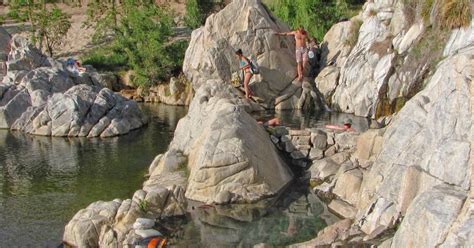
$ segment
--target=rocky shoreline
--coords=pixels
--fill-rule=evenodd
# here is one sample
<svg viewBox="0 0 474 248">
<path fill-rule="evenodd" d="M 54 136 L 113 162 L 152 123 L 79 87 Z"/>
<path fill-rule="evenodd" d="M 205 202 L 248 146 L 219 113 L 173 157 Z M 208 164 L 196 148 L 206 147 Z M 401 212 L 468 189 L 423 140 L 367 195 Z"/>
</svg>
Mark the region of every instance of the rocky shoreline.
<svg viewBox="0 0 474 248">
<path fill-rule="evenodd" d="M 430 70 L 426 61 L 414 72 L 396 63 L 410 60 L 412 50 L 421 37 L 420 24 L 407 22 L 402 1 L 368 1 L 360 15 L 350 21 L 336 24 L 327 36 L 323 64 L 324 68 L 314 83 L 329 106 L 339 111 L 370 117 L 386 116 L 377 128 L 363 133 L 336 133 L 321 129 L 289 130 L 283 127 L 264 129 L 248 114 L 263 107 L 274 107 L 276 98 L 291 86 L 294 70 L 292 44 L 289 40 L 276 41 L 272 31 L 289 29 L 272 17 L 259 0 L 234 0 L 231 4 L 207 20 L 205 26 L 193 32 L 183 68 L 196 93 L 191 103 L 188 115 L 180 120 L 168 152 L 157 157 L 150 166 L 148 179 L 132 199 L 97 202 L 78 212 L 65 228 L 64 240 L 72 245 L 92 247 L 129 247 L 145 235 L 140 227 L 149 227 L 166 216 L 185 215 L 188 198 L 207 204 L 254 203 L 278 194 L 295 178 L 289 166 L 307 169 L 306 177 L 313 191 L 328 202 L 328 208 L 343 218 L 318 233 L 314 239 L 290 247 L 315 247 L 373 245 L 384 247 L 453 247 L 473 245 L 473 186 L 474 174 L 472 145 L 473 139 L 473 114 L 474 42 L 473 38 L 474 22 L 468 27 L 452 31 L 442 52 L 443 58 Z M 247 52 L 256 51 L 263 72 L 252 84 L 253 90 L 264 99 L 261 105 L 240 99 L 238 92 L 230 86 L 231 71 L 237 68 L 237 61 L 232 59 L 233 50 L 238 46 Z M 359 20 L 358 40 L 353 47 L 347 46 L 339 36 L 349 36 L 351 24 Z M 285 164 L 280 156 L 288 158 L 292 163 Z M 145 222 L 136 218 L 149 218 Z"/>
<path fill-rule="evenodd" d="M 0 27 L 0 33 L 3 49 L 8 56 L 7 58 L 1 54 L 3 58 L 0 62 L 0 75 L 2 79 L 0 86 L 0 128 L 22 131 L 29 134 L 47 136 L 76 137 L 108 137 L 125 134 L 144 125 L 148 122 L 135 101 L 130 101 L 106 88 L 107 78 L 98 73 L 91 67 L 87 67 L 87 72 L 76 75 L 68 70 L 64 62 L 52 59 L 42 54 L 25 39 L 19 36 L 15 36 L 10 40 L 9 34 Z"/>
</svg>

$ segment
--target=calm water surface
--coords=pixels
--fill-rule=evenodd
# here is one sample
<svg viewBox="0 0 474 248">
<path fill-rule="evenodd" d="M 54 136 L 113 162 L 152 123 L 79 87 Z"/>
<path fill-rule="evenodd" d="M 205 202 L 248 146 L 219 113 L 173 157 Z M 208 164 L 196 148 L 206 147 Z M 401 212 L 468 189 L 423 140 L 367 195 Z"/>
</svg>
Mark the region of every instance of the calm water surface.
<svg viewBox="0 0 474 248">
<path fill-rule="evenodd" d="M 65 225 L 77 211 L 98 200 L 106 200 L 130 198 L 137 189 L 141 188 L 147 168 L 156 155 L 165 151 L 172 138 L 174 129 L 179 119 L 185 115 L 186 108 L 144 103 L 142 107 L 151 120 L 148 126 L 123 136 L 108 139 L 64 138 L 57 138 L 30 136 L 15 132 L 0 130 L 0 247 L 56 247 L 60 242 Z M 260 204 L 249 206 L 216 207 L 191 209 L 188 218 L 174 220 L 164 224 L 161 230 L 170 235 L 174 247 L 250 247 L 258 243 L 265 242 L 280 246 L 310 239 L 322 228 L 326 225 L 331 216 L 325 216 L 323 204 L 307 191 L 306 187 L 292 186 L 281 198 L 272 200 L 271 204 Z M 297 111 L 272 112 L 272 110 L 255 114 L 257 119 L 267 119 L 277 116 L 282 120 L 282 124 L 297 128 L 320 127 L 328 123 L 339 124 L 347 117 L 352 118 L 355 128 L 361 131 L 367 129 L 368 123 L 366 119 L 353 117 L 349 115 L 325 113 L 305 113 Z"/>
<path fill-rule="evenodd" d="M 123 136 L 105 139 L 67 138 L 56 138 L 32 136 L 0 129 L 0 247 L 56 247 L 62 237 L 64 226 L 77 211 L 98 200 L 111 200 L 117 198 L 130 198 L 135 190 L 141 188 L 147 168 L 156 155 L 165 151 L 172 138 L 177 121 L 186 114 L 186 108 L 160 105 L 143 104 L 142 108 L 151 119 L 146 127 Z"/>
</svg>

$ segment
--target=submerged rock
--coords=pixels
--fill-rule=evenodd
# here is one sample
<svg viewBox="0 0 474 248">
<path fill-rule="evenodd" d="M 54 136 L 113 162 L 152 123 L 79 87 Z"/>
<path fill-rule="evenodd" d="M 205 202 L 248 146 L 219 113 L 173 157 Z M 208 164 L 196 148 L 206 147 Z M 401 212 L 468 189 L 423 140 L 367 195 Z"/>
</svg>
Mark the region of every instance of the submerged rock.
<svg viewBox="0 0 474 248">
<path fill-rule="evenodd" d="M 87 69 L 92 73 L 75 74 L 67 70 L 64 64 L 47 57 L 42 54 L 24 39 L 18 36 L 13 38 L 7 66 L 7 74 L 0 85 L 0 128 L 8 128 L 12 130 L 18 130 L 30 134 L 50 136 L 63 136 L 74 137 L 78 136 L 95 137 L 109 137 L 127 133 L 144 125 L 148 122 L 136 103 L 125 98 L 100 85 L 100 78 L 96 78 L 90 75 L 99 75 L 91 68 Z"/>
</svg>

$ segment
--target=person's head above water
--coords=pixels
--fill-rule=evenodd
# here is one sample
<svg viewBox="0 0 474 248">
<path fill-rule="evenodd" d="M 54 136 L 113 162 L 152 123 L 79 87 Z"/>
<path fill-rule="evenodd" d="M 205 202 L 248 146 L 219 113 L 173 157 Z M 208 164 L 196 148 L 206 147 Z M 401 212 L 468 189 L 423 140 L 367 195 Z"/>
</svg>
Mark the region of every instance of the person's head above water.
<svg viewBox="0 0 474 248">
<path fill-rule="evenodd" d="M 235 53 L 236 55 L 240 57 L 241 56 L 243 56 L 243 53 L 241 49 L 240 48 L 236 50 Z"/>
<path fill-rule="evenodd" d="M 348 118 L 344 120 L 343 124 L 345 128 L 351 128 L 352 124 L 352 120 L 349 118 Z"/>
</svg>

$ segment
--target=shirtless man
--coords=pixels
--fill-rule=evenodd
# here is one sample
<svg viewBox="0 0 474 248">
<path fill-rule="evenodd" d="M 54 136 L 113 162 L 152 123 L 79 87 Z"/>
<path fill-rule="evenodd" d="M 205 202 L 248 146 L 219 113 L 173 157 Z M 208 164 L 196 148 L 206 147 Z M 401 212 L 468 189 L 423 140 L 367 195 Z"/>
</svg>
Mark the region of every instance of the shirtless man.
<svg viewBox="0 0 474 248">
<path fill-rule="evenodd" d="M 308 34 L 307 33 L 301 25 L 296 31 L 280 33 L 275 33 L 275 35 L 280 35 L 293 36 L 295 37 L 296 47 L 296 60 L 297 64 L 298 80 L 302 82 L 305 65 L 308 61 L 306 44 Z"/>
</svg>

